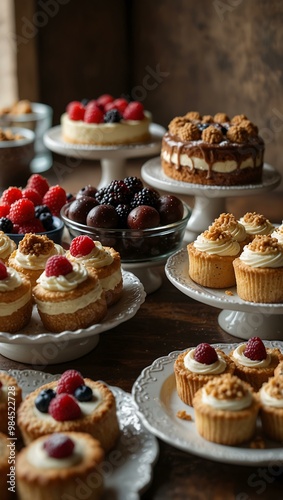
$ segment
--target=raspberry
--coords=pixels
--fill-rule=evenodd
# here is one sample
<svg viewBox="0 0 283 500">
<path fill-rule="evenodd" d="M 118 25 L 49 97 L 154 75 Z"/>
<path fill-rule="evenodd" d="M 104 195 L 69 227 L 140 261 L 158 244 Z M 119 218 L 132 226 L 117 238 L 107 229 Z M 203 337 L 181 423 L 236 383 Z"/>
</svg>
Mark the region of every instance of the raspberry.
<svg viewBox="0 0 283 500">
<path fill-rule="evenodd" d="M 63 393 L 58 395 L 51 400 L 48 410 L 48 412 L 55 420 L 59 421 L 74 420 L 80 418 L 81 414 L 81 410 L 77 402 L 73 396 L 69 394 Z"/>
<path fill-rule="evenodd" d="M 142 104 L 137 101 L 133 101 L 128 104 L 128 105 L 124 111 L 123 116 L 124 120 L 142 120 L 144 117 L 144 108 Z"/>
<path fill-rule="evenodd" d="M 86 235 L 82 235 L 82 236 L 75 237 L 72 241 L 70 245 L 70 252 L 72 256 L 77 257 L 82 257 L 87 255 L 92 251 L 95 246 L 94 242 L 90 237 Z"/>
<path fill-rule="evenodd" d="M 1 203 L 9 204 L 10 205 L 19 199 L 22 198 L 22 192 L 20 188 L 16 187 L 10 187 L 3 191 L 1 198 Z"/>
<path fill-rule="evenodd" d="M 84 379 L 80 372 L 76 370 L 72 369 L 69 369 L 64 372 L 61 376 L 59 380 L 57 385 L 57 389 L 56 389 L 58 394 L 63 393 L 73 394 L 78 387 L 82 385 L 84 385 Z"/>
<path fill-rule="evenodd" d="M 6 217 L 9 213 L 10 209 L 10 205 L 6 203 L 0 203 L 0 217 Z"/>
<path fill-rule="evenodd" d="M 6 266 L 5 265 L 1 260 L 0 263 L 0 280 L 6 279 L 8 275 Z"/>
<path fill-rule="evenodd" d="M 64 189 L 58 185 L 54 185 L 56 186 L 51 186 L 47 192 L 45 194 L 42 200 L 42 204 L 47 205 L 51 211 L 52 215 L 59 216 L 61 208 L 65 205 L 67 200 L 66 195 L 66 193 Z"/>
<path fill-rule="evenodd" d="M 5 217 L 1 217 L 0 220 L 0 230 L 4 232 L 5 233 L 10 233 L 14 232 L 13 229 L 13 224 L 11 220 Z"/>
<path fill-rule="evenodd" d="M 196 348 L 194 352 L 194 359 L 198 362 L 204 364 L 210 365 L 218 360 L 217 352 L 216 351 L 210 344 L 206 343 L 200 343 Z"/>
<path fill-rule="evenodd" d="M 34 218 L 29 221 L 19 224 L 18 231 L 16 231 L 20 234 L 33 233 L 41 233 L 46 231 L 46 230 L 42 223 L 39 219 L 34 217 Z"/>
<path fill-rule="evenodd" d="M 131 200 L 130 205 L 132 209 L 137 207 L 143 205 L 151 206 L 155 208 L 157 207 L 159 198 L 159 194 L 156 190 L 145 187 L 139 191 L 135 193 Z"/>
<path fill-rule="evenodd" d="M 42 176 L 39 174 L 32 174 L 28 180 L 27 185 L 26 187 L 29 188 L 33 189 L 36 191 L 43 197 L 46 192 L 47 192 L 49 188 L 49 184 L 46 178 Z"/>
<path fill-rule="evenodd" d="M 261 360 L 266 359 L 267 355 L 266 350 L 264 344 L 260 338 L 258 337 L 253 337 L 248 340 L 244 352 L 243 350 L 243 354 L 249 359 L 258 361 Z"/>
<path fill-rule="evenodd" d="M 68 274 L 73 271 L 73 267 L 71 263 L 65 256 L 61 255 L 57 255 L 50 257 L 47 261 L 45 269 L 45 273 L 47 277 L 52 276 L 58 276 L 63 275 L 63 276 Z"/>
<path fill-rule="evenodd" d="M 25 198 L 21 198 L 14 202 L 11 206 L 10 211 L 8 215 L 8 218 L 14 223 L 18 224 L 22 224 L 31 220 L 35 218 L 35 213 L 34 204 L 29 199 Z"/>
<path fill-rule="evenodd" d="M 35 206 L 40 205 L 42 200 L 42 196 L 39 194 L 40 193 L 33 188 L 27 187 L 22 190 L 22 194 L 23 198 L 26 198 L 32 201 Z"/>
<path fill-rule="evenodd" d="M 118 110 L 121 114 L 123 114 L 125 110 L 128 105 L 129 104 L 127 100 L 123 98 L 118 98 L 114 100 L 113 104 L 114 108 Z"/>
<path fill-rule="evenodd" d="M 87 123 L 102 123 L 103 121 L 103 111 L 98 107 L 96 103 L 95 104 L 91 102 L 86 106 L 86 108 L 84 117 L 84 121 Z"/>
<path fill-rule="evenodd" d="M 72 455 L 75 445 L 73 441 L 67 436 L 59 433 L 55 433 L 47 438 L 47 439 L 44 443 L 43 448 L 47 453 L 49 457 L 55 458 L 59 459 L 66 458 Z"/>
<path fill-rule="evenodd" d="M 113 102 L 114 99 L 112 95 L 108 94 L 102 94 L 102 95 L 98 97 L 97 101 L 97 105 L 99 105 L 103 107 L 104 108 L 107 103 Z"/>
<path fill-rule="evenodd" d="M 67 107 L 67 109 L 68 117 L 72 120 L 76 121 L 83 120 L 84 118 L 85 112 L 85 108 L 82 103 L 77 101 L 72 101 L 74 102 L 69 103 Z"/>
</svg>

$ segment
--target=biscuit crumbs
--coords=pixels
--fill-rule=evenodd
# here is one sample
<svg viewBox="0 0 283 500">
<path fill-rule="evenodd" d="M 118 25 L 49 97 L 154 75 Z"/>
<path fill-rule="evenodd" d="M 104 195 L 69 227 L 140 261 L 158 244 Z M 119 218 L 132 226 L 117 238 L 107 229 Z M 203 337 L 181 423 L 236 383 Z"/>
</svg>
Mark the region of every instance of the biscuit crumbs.
<svg viewBox="0 0 283 500">
<path fill-rule="evenodd" d="M 266 445 L 264 440 L 261 436 L 257 436 L 250 442 L 249 447 L 252 449 L 265 449 L 266 447 Z"/>
<path fill-rule="evenodd" d="M 214 117 L 214 121 L 218 123 L 223 123 L 231 121 L 229 119 L 229 118 L 226 113 L 220 113 L 222 112 L 215 114 Z"/>
<path fill-rule="evenodd" d="M 243 121 L 249 119 L 243 114 L 239 114 L 241 115 L 236 115 L 231 119 L 231 123 L 234 124 L 238 124 Z"/>
<path fill-rule="evenodd" d="M 241 127 L 245 128 L 247 131 L 249 136 L 250 136 L 254 137 L 258 135 L 258 127 L 249 120 L 242 120 L 244 121 L 240 122 Z"/>
<path fill-rule="evenodd" d="M 245 223 L 252 224 L 258 226 L 264 225 L 267 222 L 269 222 L 267 218 L 263 215 L 259 214 L 255 212 L 248 212 L 243 216 L 243 220 Z"/>
<path fill-rule="evenodd" d="M 37 256 L 43 255 L 47 255 L 51 252 L 54 247 L 54 242 L 45 235 L 37 235 L 32 233 L 28 233 L 20 242 L 18 247 L 20 252 L 25 255 L 29 255 L 31 254 Z"/>
<path fill-rule="evenodd" d="M 20 134 L 15 134 L 9 129 L 5 129 L 7 130 L 0 129 L 0 141 L 8 141 L 19 140 L 25 138 Z"/>
<path fill-rule="evenodd" d="M 204 230 L 203 236 L 207 239 L 213 241 L 228 241 L 232 239 L 232 235 L 227 232 L 223 231 L 223 229 L 219 226 L 215 225 L 208 227 L 210 228 L 205 231 Z"/>
<path fill-rule="evenodd" d="M 189 414 L 184 410 L 179 410 L 176 415 L 177 417 L 177 418 L 188 421 L 192 421 L 192 416 Z"/>
<path fill-rule="evenodd" d="M 187 113 L 186 112 L 185 118 L 192 121 L 201 121 L 202 119 L 202 118 L 199 112 L 195 111 L 191 111 Z"/>
<path fill-rule="evenodd" d="M 210 125 L 202 131 L 202 139 L 206 142 L 210 143 L 211 144 L 217 144 L 223 141 L 224 139 L 223 133 L 222 133 L 221 129 L 212 125 Z"/>
<path fill-rule="evenodd" d="M 227 296 L 234 296 L 233 292 L 230 290 L 226 290 L 225 293 Z"/>
<path fill-rule="evenodd" d="M 168 128 L 169 132 L 173 135 L 177 135 L 179 128 L 188 123 L 188 120 L 183 116 L 178 116 L 171 120 L 171 121 L 168 126 Z"/>
<path fill-rule="evenodd" d="M 266 392 L 273 398 L 275 398 L 281 400 L 283 399 L 283 380 L 282 376 L 276 376 L 278 377 L 273 377 L 269 379 L 267 383 L 264 386 Z"/>
<path fill-rule="evenodd" d="M 222 400 L 240 399 L 247 395 L 249 391 L 245 383 L 237 377 L 230 374 L 226 374 L 209 381 L 205 386 L 205 390 L 207 394 L 212 396 L 217 399 Z"/>
<path fill-rule="evenodd" d="M 214 123 L 214 119 L 212 115 L 204 115 L 202 118 L 202 123 Z"/>
<path fill-rule="evenodd" d="M 183 141 L 188 141 L 199 140 L 201 136 L 201 133 L 196 124 L 192 123 L 187 123 L 183 125 L 183 126 L 179 128 L 177 134 L 179 138 Z"/>
<path fill-rule="evenodd" d="M 227 131 L 227 137 L 231 142 L 238 143 L 244 143 L 247 141 L 248 137 L 248 133 L 246 129 L 240 125 L 232 125 Z"/>
<path fill-rule="evenodd" d="M 253 240 L 248 246 L 249 249 L 255 252 L 266 253 L 272 253 L 283 252 L 283 245 L 279 243 L 277 239 L 272 237 L 270 236 L 272 235 L 257 235 Z"/>
</svg>

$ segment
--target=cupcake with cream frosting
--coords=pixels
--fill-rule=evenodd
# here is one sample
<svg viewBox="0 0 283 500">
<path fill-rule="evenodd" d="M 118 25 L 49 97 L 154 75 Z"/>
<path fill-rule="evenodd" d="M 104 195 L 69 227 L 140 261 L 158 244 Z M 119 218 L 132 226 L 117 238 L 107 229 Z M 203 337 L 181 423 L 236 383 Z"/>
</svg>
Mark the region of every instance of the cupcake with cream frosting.
<svg viewBox="0 0 283 500">
<path fill-rule="evenodd" d="M 271 234 L 272 237 L 276 239 L 281 244 L 283 244 L 283 222 L 280 226 L 275 229 L 274 230 Z"/>
<path fill-rule="evenodd" d="M 203 233 L 199 235 L 195 241 L 187 246 L 189 261 L 189 275 L 191 279 L 202 286 L 214 288 L 227 288 L 235 285 L 235 276 L 233 266 L 233 260 L 239 256 L 241 251 L 240 244 L 227 232 L 218 227 L 209 226 L 211 227 Z"/>
<path fill-rule="evenodd" d="M 1 260 L 5 263 L 7 263 L 9 258 L 12 253 L 12 252 L 16 250 L 16 243 L 6 234 L 2 231 L 0 231 L 0 260 Z"/>
<path fill-rule="evenodd" d="M 196 348 L 192 348 L 179 354 L 174 364 L 174 369 L 177 393 L 181 400 L 186 404 L 192 406 L 193 397 L 197 390 L 213 378 L 225 373 L 234 373 L 234 365 L 231 359 L 223 352 L 206 343 L 201 343 Z"/>
<path fill-rule="evenodd" d="M 280 361 L 283 361 L 283 356 L 281 352 L 278 348 L 266 348 L 262 340 L 258 337 L 251 337 L 247 343 L 241 343 L 229 354 L 235 365 L 235 375 L 248 383 L 257 391 L 261 388 L 262 384 L 267 381 L 270 377 L 274 375 L 274 372 Z"/>
<path fill-rule="evenodd" d="M 240 256 L 234 260 L 233 264 L 235 272 L 237 289 L 238 296 L 242 299 L 247 301 L 259 303 L 278 303 L 283 302 L 283 245 L 279 243 L 276 239 L 269 236 L 258 236 L 249 244 L 245 246 Z"/>
<path fill-rule="evenodd" d="M 252 241 L 255 236 L 262 235 L 270 235 L 274 229 L 274 225 L 263 215 L 255 212 L 247 212 L 244 216 L 239 219 L 239 221 L 245 228 L 249 241 Z"/>
<path fill-rule="evenodd" d="M 4 263 L 0 261 L 0 319 L 1 331 L 12 333 L 14 333 L 25 327 L 29 322 L 31 318 L 33 302 L 32 301 L 32 293 L 30 281 L 22 274 L 10 267 L 6 267 Z"/>
<path fill-rule="evenodd" d="M 223 231 L 225 231 L 231 234 L 232 238 L 240 244 L 241 250 L 248 241 L 246 230 L 243 224 L 239 222 L 233 214 L 229 213 L 222 213 L 219 217 L 215 219 L 212 225 L 214 227 L 219 227 Z"/>
<path fill-rule="evenodd" d="M 72 262 L 77 262 L 95 271 L 99 279 L 105 293 L 106 301 L 108 306 L 112 305 L 118 301 L 121 297 L 123 289 L 123 285 L 120 254 L 113 248 L 109 247 L 105 247 L 98 241 L 93 241 L 88 235 L 83 235 L 74 238 L 71 243 L 70 248 L 66 253 L 67 258 Z"/>
<path fill-rule="evenodd" d="M 263 432 L 271 439 L 282 443 L 283 439 L 283 376 L 275 377 L 270 378 L 262 387 L 259 392 L 261 407 L 260 413 Z"/>
<path fill-rule="evenodd" d="M 237 377 L 229 374 L 225 374 L 208 382 L 205 386 L 198 390 L 194 397 L 193 401 L 196 429 L 203 438 L 209 441 L 230 446 L 239 445 L 253 438 L 256 430 L 256 421 L 260 405 L 257 396 L 249 385 L 241 380 Z"/>
<path fill-rule="evenodd" d="M 33 288 L 34 299 L 37 306 L 40 317 L 44 326 L 51 332 L 61 332 L 67 330 L 76 330 L 82 328 L 86 328 L 91 325 L 99 322 L 105 317 L 107 310 L 105 295 L 98 278 L 95 272 L 78 263 L 72 263 L 64 256 L 57 255 L 49 258 L 46 264 L 45 270 L 40 276 L 37 281 L 37 285 Z"/>
<path fill-rule="evenodd" d="M 9 265 L 18 271 L 26 275 L 31 282 L 32 288 L 36 285 L 36 281 L 44 270 L 48 258 L 54 255 L 64 255 L 64 250 L 61 245 L 56 244 L 45 235 L 34 234 L 32 233 L 27 233 L 19 243 L 18 247 L 10 256 L 8 261 Z"/>
</svg>

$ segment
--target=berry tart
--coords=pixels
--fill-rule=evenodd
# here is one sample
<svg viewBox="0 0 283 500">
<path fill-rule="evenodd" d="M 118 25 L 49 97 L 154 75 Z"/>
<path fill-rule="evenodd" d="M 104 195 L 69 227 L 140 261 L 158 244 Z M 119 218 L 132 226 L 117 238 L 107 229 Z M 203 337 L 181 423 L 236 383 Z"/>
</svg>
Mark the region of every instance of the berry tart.
<svg viewBox="0 0 283 500">
<path fill-rule="evenodd" d="M 16 250 L 16 243 L 6 234 L 2 231 L 0 229 L 0 260 L 4 262 L 5 263 L 7 263 L 9 258 L 12 253 L 12 252 Z"/>
<path fill-rule="evenodd" d="M 223 352 L 206 343 L 201 343 L 195 348 L 190 349 L 180 354 L 177 358 L 174 364 L 174 369 L 177 393 L 181 400 L 186 404 L 192 406 L 193 398 L 197 390 L 214 377 L 218 377 L 220 374 L 227 373 L 233 374 L 234 370 L 234 365 L 231 359 Z"/>
<path fill-rule="evenodd" d="M 253 212 L 247 212 L 244 216 L 239 219 L 239 221 L 245 228 L 248 240 L 250 243 L 256 236 L 261 235 L 269 235 L 273 232 L 275 228 L 270 222 L 264 215 Z"/>
<path fill-rule="evenodd" d="M 103 449 L 107 451 L 113 448 L 120 434 L 119 425 L 116 412 L 116 404 L 114 395 L 104 383 L 85 378 L 75 370 L 66 370 L 58 381 L 45 384 L 27 396 L 21 405 L 18 412 L 18 423 L 25 445 L 44 435 L 59 432 L 84 432 L 90 434 L 101 443 Z"/>
<path fill-rule="evenodd" d="M 29 500 L 33 498 L 40 500 L 61 500 L 65 498 L 82 498 L 82 492 L 88 499 L 97 500 L 101 498 L 103 490 L 103 477 L 100 470 L 104 456 L 104 452 L 98 441 L 88 434 L 79 432 L 63 432 L 43 436 L 37 439 L 24 448 L 18 453 L 16 461 L 16 476 L 17 490 L 20 500 Z"/>
<path fill-rule="evenodd" d="M 0 261 L 0 325 L 1 331 L 12 333 L 14 333 L 25 327 L 29 322 L 31 318 L 33 301 L 32 300 L 32 291 L 31 284 L 28 278 L 24 275 L 11 267 L 7 267 L 4 263 Z"/>
<path fill-rule="evenodd" d="M 196 428 L 200 435 L 207 440 L 217 443 L 231 446 L 241 444 L 253 438 L 256 430 L 256 421 L 260 404 L 257 396 L 254 392 L 251 386 L 232 374 L 225 374 L 210 381 L 195 394 L 193 401 Z"/>
<path fill-rule="evenodd" d="M 36 285 L 33 290 L 34 299 L 41 319 L 44 326 L 51 332 L 61 332 L 67 330 L 73 331 L 82 328 L 86 328 L 93 324 L 99 323 L 105 316 L 107 311 L 107 305 L 103 289 L 95 271 L 88 269 L 80 263 L 76 262 L 72 263 L 63 255 L 58 255 L 49 258 L 46 263 L 45 271 L 39 277 Z"/>
<path fill-rule="evenodd" d="M 108 306 L 112 305 L 118 301 L 121 297 L 123 289 L 123 285 L 121 267 L 121 261 L 119 253 L 111 247 L 103 247 L 99 241 L 93 241 L 89 236 L 83 235 L 74 238 L 70 244 L 70 248 L 66 253 L 66 257 L 72 262 L 77 262 L 83 264 L 88 269 L 93 269 L 97 275 L 105 293 L 106 301 Z"/>
<path fill-rule="evenodd" d="M 243 300 L 258 303 L 279 303 L 283 302 L 283 244 L 280 244 L 277 239 L 271 237 L 270 234 L 265 236 L 258 236 L 254 238 L 252 242 L 245 246 L 240 256 L 234 260 L 233 265 L 235 273 L 238 296 Z"/>
<path fill-rule="evenodd" d="M 161 156 L 162 169 L 168 177 L 181 181 L 203 185 L 214 185 L 227 186 L 242 185 L 261 181 L 265 145 L 258 133 L 258 128 L 244 115 L 236 115 L 231 119 L 224 113 L 218 113 L 213 117 L 209 115 L 202 116 L 197 112 L 188 112 L 186 115 L 175 117 L 170 123 L 162 141 Z"/>
<path fill-rule="evenodd" d="M 189 275 L 191 279 L 202 286 L 214 288 L 227 288 L 235 285 L 236 281 L 233 266 L 234 259 L 240 255 L 241 249 L 239 242 L 234 239 L 230 233 L 223 231 L 221 227 L 216 225 L 209 227 L 209 229 L 200 234 L 195 241 L 187 245 L 189 260 Z"/>
<path fill-rule="evenodd" d="M 31 282 L 32 288 L 36 285 L 36 281 L 44 270 L 48 258 L 55 255 L 63 255 L 64 251 L 61 245 L 56 244 L 45 235 L 41 235 L 32 233 L 27 233 L 19 243 L 18 247 L 10 256 L 8 262 L 10 267 L 12 267 L 19 272 L 23 273 Z"/>
<path fill-rule="evenodd" d="M 8 489 L 9 487 L 7 482 L 8 480 L 8 473 L 9 475 L 11 465 L 9 463 L 10 451 L 9 446 L 10 442 L 8 439 L 7 435 L 0 432 L 0 482 L 1 500 L 8 500 L 14 498 L 14 493 Z"/>
<path fill-rule="evenodd" d="M 259 392 L 261 406 L 260 413 L 263 432 L 271 439 L 282 443 L 283 439 L 283 376 L 274 376 L 264 383 Z"/>
<path fill-rule="evenodd" d="M 17 411 L 19 406 L 22 401 L 22 391 L 18 384 L 16 379 L 7 373 L 0 371 L 0 432 L 14 438 L 11 432 L 15 432 L 13 428 L 9 434 L 8 430 L 9 423 L 8 414 L 8 399 L 10 396 L 10 402 L 13 401 L 13 406 L 15 401 L 15 407 L 13 410 Z M 11 411 L 11 403 L 9 409 Z M 15 431 L 17 434 L 17 429 Z M 1 459 L 1 452 L 0 457 Z"/>
<path fill-rule="evenodd" d="M 90 145 L 118 145 L 147 142 L 150 138 L 149 127 L 151 120 L 151 114 L 144 110 L 142 103 L 135 101 L 129 102 L 124 98 L 115 99 L 109 95 L 103 95 L 95 100 L 91 100 L 86 103 L 77 101 L 70 102 L 67 106 L 66 111 L 61 118 L 62 136 L 64 141 L 71 143 Z"/>
<path fill-rule="evenodd" d="M 241 343 L 229 354 L 235 365 L 235 375 L 248 383 L 257 391 L 261 388 L 262 384 L 267 381 L 270 377 L 274 375 L 274 371 L 278 365 L 283 359 L 283 355 L 278 348 L 266 348 L 260 337 L 251 337 L 247 343 Z"/>
</svg>

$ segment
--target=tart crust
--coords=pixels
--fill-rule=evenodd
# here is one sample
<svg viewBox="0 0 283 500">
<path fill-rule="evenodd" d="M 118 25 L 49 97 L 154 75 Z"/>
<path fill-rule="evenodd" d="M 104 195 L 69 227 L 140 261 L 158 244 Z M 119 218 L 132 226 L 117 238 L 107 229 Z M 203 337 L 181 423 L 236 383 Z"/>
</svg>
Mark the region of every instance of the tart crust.
<svg viewBox="0 0 283 500">
<path fill-rule="evenodd" d="M 0 381 L 2 385 L 9 388 L 8 395 L 11 399 L 11 403 L 10 410 L 17 411 L 22 401 L 22 390 L 19 386 L 16 379 L 8 374 L 4 372 L 0 371 Z M 7 435 L 8 433 L 8 401 L 6 397 L 4 399 L 3 394 L 0 393 L 0 432 Z M 16 426 L 15 431 L 17 435 L 18 430 Z M 13 406 L 15 402 L 15 407 Z"/>
<path fill-rule="evenodd" d="M 6 292 L 0 292 L 0 309 L 2 304 L 11 304 L 12 309 L 15 301 L 20 300 L 22 297 L 27 296 L 27 300 L 25 304 L 21 307 L 10 314 L 5 316 L 0 316 L 1 330 L 5 332 L 14 333 L 20 330 L 26 326 L 29 322 L 31 318 L 33 304 L 32 297 L 31 282 L 21 273 L 22 284 L 14 290 Z"/>
</svg>

